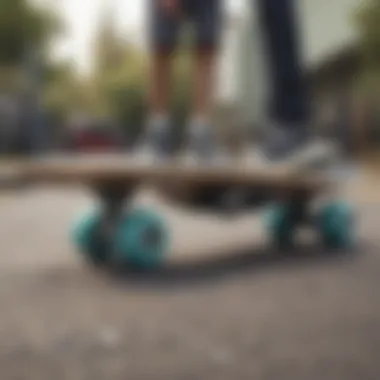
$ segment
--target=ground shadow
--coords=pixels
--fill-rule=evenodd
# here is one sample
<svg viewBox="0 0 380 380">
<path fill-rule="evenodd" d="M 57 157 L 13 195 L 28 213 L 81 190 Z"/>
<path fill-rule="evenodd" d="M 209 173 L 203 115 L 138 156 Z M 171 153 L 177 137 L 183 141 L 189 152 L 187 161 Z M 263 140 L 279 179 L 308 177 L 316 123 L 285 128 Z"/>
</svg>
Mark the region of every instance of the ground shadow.
<svg viewBox="0 0 380 380">
<path fill-rule="evenodd" d="M 233 252 L 222 253 L 217 259 L 215 254 L 212 259 L 206 259 L 209 254 L 205 255 L 205 259 L 184 264 L 169 264 L 158 269 L 147 271 L 133 269 L 129 267 L 111 269 L 109 277 L 119 285 L 144 287 L 152 287 L 156 289 L 185 287 L 209 284 L 235 277 L 249 275 L 267 270 L 293 270 L 295 266 L 326 265 L 331 265 L 335 263 L 342 263 L 355 258 L 358 252 L 364 252 L 365 248 L 361 246 L 349 251 L 328 250 L 324 247 L 313 244 L 306 244 L 288 252 L 262 246 L 254 248 L 249 247 Z"/>
</svg>

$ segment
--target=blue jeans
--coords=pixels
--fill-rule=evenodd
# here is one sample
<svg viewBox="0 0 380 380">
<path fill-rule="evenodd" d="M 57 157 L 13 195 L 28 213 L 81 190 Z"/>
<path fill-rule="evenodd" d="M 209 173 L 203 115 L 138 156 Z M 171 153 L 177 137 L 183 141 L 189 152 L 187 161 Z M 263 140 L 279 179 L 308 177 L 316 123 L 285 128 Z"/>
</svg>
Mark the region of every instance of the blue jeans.
<svg viewBox="0 0 380 380">
<path fill-rule="evenodd" d="M 310 117 L 310 112 L 309 95 L 306 87 L 299 40 L 300 34 L 296 17 L 296 11 L 295 0 L 258 0 L 258 4 L 257 9 L 262 26 L 269 59 L 269 65 L 270 75 L 272 82 L 272 95 L 269 110 L 270 116 L 279 123 L 289 127 L 306 125 Z"/>
</svg>

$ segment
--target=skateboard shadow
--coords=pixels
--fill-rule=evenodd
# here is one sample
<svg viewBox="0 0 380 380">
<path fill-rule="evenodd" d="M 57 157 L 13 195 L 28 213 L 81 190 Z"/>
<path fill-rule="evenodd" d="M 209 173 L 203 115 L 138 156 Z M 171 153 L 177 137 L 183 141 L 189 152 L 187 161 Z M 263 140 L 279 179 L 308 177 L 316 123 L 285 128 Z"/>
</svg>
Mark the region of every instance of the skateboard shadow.
<svg viewBox="0 0 380 380">
<path fill-rule="evenodd" d="M 286 252 L 273 249 L 269 250 L 265 247 L 254 248 L 250 247 L 244 248 L 235 252 L 228 252 L 221 254 L 218 258 L 208 259 L 180 264 L 169 264 L 153 271 L 136 270 L 129 267 L 111 269 L 112 278 L 122 285 L 131 286 L 152 287 L 158 289 L 173 288 L 211 284 L 219 281 L 223 281 L 241 276 L 249 276 L 266 270 L 275 271 L 293 270 L 297 267 L 302 266 L 328 265 L 345 262 L 354 258 L 354 252 L 328 250 L 324 247 L 311 244 L 298 247 L 296 251 Z M 355 252 L 359 249 L 355 247 Z"/>
</svg>

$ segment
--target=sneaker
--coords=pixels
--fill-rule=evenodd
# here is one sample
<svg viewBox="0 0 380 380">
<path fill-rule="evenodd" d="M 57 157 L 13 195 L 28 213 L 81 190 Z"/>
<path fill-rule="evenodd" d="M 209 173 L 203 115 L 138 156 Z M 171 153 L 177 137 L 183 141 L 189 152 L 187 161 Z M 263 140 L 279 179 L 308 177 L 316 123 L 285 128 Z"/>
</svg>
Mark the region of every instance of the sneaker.
<svg viewBox="0 0 380 380">
<path fill-rule="evenodd" d="M 159 162 L 164 162 L 168 160 L 172 157 L 172 148 L 171 129 L 169 123 L 157 123 L 149 126 L 146 131 L 141 140 L 137 145 L 135 152 L 135 156 L 140 162 L 152 164 Z"/>
<path fill-rule="evenodd" d="M 278 127 L 272 128 L 263 142 L 261 147 L 255 149 L 251 156 L 251 160 L 262 166 L 271 165 L 277 165 L 289 167 L 298 170 L 323 170 L 328 168 L 338 159 L 338 152 L 334 144 L 324 140 L 311 137 L 305 133 L 301 133 L 297 130 L 287 130 Z"/>
<path fill-rule="evenodd" d="M 226 164 L 228 161 L 228 155 L 219 142 L 215 132 L 215 129 L 211 126 L 199 129 L 190 128 L 185 143 L 185 149 L 181 156 L 181 162 L 191 166 L 208 165 L 217 166 Z"/>
</svg>

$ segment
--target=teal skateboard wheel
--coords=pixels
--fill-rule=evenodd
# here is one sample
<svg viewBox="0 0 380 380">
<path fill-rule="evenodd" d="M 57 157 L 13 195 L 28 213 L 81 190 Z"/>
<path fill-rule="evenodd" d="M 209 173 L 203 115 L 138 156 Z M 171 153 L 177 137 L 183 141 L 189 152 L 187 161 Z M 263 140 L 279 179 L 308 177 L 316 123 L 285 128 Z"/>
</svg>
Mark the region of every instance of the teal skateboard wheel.
<svg viewBox="0 0 380 380">
<path fill-rule="evenodd" d="M 100 237 L 98 233 L 101 221 L 101 212 L 98 210 L 92 210 L 81 215 L 75 223 L 72 229 L 72 239 L 75 245 L 84 256 L 87 262 L 97 266 L 100 266 L 107 263 L 108 259 L 108 254 L 106 244 Z"/>
<path fill-rule="evenodd" d="M 355 243 L 355 223 L 354 211 L 350 204 L 342 201 L 335 201 L 326 205 L 321 209 L 318 220 L 319 222 L 319 228 L 325 245 L 330 248 L 337 249 L 348 249 L 353 247 Z"/>
<path fill-rule="evenodd" d="M 292 214 L 290 206 L 277 204 L 270 208 L 265 215 L 264 223 L 272 241 L 273 241 L 277 248 L 283 249 L 287 249 L 292 247 L 294 242 L 294 234 L 297 223 L 295 219 Z"/>
<path fill-rule="evenodd" d="M 124 215 L 118 227 L 117 233 L 115 235 L 115 247 L 116 261 L 126 264 L 141 268 L 146 268 L 151 269 L 161 265 L 168 249 L 169 241 L 169 237 L 168 230 L 163 219 L 156 213 L 148 209 L 139 208 L 131 210 Z"/>
</svg>

